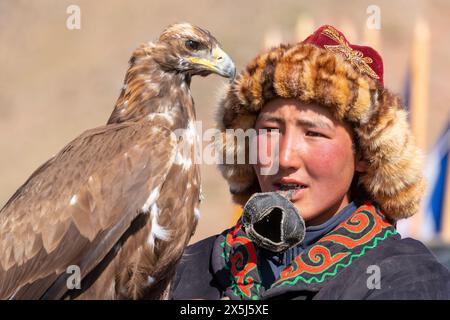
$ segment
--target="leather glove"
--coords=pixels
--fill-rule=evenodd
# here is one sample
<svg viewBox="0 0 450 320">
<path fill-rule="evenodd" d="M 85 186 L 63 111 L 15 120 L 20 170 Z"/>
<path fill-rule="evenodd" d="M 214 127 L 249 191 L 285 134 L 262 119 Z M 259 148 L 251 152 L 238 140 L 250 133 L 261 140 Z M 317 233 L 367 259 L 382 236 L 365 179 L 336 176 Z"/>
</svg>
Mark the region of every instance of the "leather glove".
<svg viewBox="0 0 450 320">
<path fill-rule="evenodd" d="M 274 252 L 281 252 L 302 242 L 305 235 L 305 222 L 292 202 L 278 192 L 268 192 L 264 193 L 256 193 L 249 199 L 244 207 L 244 211 L 241 219 L 244 230 L 250 239 L 259 246 Z"/>
</svg>

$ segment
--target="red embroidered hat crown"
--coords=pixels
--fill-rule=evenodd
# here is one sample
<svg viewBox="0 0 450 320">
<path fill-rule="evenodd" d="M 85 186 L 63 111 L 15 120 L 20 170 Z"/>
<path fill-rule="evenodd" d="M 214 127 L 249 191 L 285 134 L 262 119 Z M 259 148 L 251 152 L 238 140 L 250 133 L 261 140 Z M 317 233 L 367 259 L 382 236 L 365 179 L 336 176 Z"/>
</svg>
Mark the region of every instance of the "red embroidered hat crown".
<svg viewBox="0 0 450 320">
<path fill-rule="evenodd" d="M 324 25 L 317 30 L 302 42 L 304 44 L 312 44 L 343 55 L 345 59 L 349 62 L 360 72 L 378 80 L 384 86 L 383 77 L 383 62 L 381 57 L 377 51 L 370 47 L 350 44 L 342 33 L 333 27 L 328 25 Z"/>
</svg>

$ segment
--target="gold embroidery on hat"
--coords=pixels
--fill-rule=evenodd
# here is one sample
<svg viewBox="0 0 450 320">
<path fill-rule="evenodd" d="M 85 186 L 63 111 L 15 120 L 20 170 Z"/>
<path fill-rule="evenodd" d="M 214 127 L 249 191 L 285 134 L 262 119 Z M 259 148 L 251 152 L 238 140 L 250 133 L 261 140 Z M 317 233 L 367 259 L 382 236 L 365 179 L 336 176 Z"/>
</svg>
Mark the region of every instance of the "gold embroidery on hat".
<svg viewBox="0 0 450 320">
<path fill-rule="evenodd" d="M 326 49 L 336 53 L 340 53 L 344 55 L 345 59 L 347 60 L 361 72 L 367 74 L 375 79 L 379 79 L 379 77 L 368 64 L 374 63 L 370 57 L 364 57 L 362 52 L 351 48 L 342 35 L 340 35 L 334 28 L 328 27 L 321 32 L 331 39 L 339 43 L 339 45 L 323 45 Z"/>
</svg>

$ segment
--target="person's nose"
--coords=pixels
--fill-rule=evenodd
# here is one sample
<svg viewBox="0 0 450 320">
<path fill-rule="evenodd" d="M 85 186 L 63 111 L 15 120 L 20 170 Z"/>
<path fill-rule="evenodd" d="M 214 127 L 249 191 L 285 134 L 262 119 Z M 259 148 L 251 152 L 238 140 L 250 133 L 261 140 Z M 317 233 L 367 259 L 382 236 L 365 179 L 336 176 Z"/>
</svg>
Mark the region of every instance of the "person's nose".
<svg viewBox="0 0 450 320">
<path fill-rule="evenodd" d="M 281 136 L 280 145 L 280 150 L 279 163 L 280 169 L 285 170 L 296 170 L 302 166 L 301 147 L 301 137 L 299 132 L 295 132 L 295 130 L 288 130 Z"/>
</svg>

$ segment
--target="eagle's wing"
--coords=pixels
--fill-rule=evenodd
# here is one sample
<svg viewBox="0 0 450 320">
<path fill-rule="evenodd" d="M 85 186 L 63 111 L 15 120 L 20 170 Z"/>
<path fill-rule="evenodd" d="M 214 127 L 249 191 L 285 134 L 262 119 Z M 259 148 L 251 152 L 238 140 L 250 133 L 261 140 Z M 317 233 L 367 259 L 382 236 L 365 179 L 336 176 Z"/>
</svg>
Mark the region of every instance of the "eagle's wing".
<svg viewBox="0 0 450 320">
<path fill-rule="evenodd" d="M 82 278 L 97 265 L 114 246 L 133 221 L 140 213 L 145 212 L 156 199 L 152 199 L 164 182 L 167 174 L 172 165 L 177 147 L 175 135 L 167 128 L 147 122 L 145 124 L 127 123 L 106 126 L 87 131 L 69 144 L 59 153 L 39 168 L 6 204 L 0 212 L 0 298 L 9 298 L 27 284 L 39 282 L 38 290 L 27 295 L 26 298 L 39 298 L 52 283 L 71 265 L 79 266 Z"/>
</svg>

